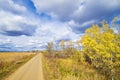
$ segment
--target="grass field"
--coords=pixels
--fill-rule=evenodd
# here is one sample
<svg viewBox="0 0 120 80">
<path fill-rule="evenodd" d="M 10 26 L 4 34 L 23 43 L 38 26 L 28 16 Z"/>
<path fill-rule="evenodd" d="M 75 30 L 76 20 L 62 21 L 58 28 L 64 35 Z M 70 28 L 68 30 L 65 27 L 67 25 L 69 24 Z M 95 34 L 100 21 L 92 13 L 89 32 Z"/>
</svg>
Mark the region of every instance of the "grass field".
<svg viewBox="0 0 120 80">
<path fill-rule="evenodd" d="M 26 62 L 32 58 L 35 54 L 31 52 L 0 52 L 0 80 L 3 80 L 17 69 Z"/>
<path fill-rule="evenodd" d="M 100 74 L 90 65 L 86 63 L 77 63 L 77 61 L 74 61 L 76 60 L 70 57 L 65 58 L 61 57 L 56 57 L 48 56 L 51 54 L 44 54 L 43 57 L 43 70 L 45 78 L 45 80 L 107 80 L 105 76 Z"/>
</svg>

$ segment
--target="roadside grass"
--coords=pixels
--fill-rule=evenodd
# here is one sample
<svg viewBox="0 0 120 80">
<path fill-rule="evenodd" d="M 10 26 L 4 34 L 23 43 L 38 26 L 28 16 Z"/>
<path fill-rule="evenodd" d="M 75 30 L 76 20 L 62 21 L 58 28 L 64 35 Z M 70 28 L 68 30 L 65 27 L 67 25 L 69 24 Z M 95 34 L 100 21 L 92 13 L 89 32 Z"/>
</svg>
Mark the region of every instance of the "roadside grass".
<svg viewBox="0 0 120 80">
<path fill-rule="evenodd" d="M 32 53 L 28 52 L 0 52 L 0 80 L 5 80 L 6 76 L 7 77 L 21 66 L 24 64 L 34 56 L 36 55 L 34 54 L 31 52 Z"/>
<path fill-rule="evenodd" d="M 105 76 L 102 75 L 97 72 L 90 64 L 86 63 L 78 63 L 74 58 L 68 57 L 64 57 L 66 58 L 62 57 L 59 57 L 55 56 L 55 57 L 49 55 L 51 54 L 43 54 L 42 60 L 43 62 L 43 70 L 45 78 L 45 80 L 106 80 Z"/>
</svg>

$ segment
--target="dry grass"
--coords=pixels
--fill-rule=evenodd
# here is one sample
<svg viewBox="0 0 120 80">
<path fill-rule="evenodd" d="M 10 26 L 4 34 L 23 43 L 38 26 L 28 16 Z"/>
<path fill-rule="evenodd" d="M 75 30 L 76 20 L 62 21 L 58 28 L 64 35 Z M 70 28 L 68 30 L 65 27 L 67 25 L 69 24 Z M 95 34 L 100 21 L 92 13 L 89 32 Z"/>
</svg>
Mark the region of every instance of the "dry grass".
<svg viewBox="0 0 120 80">
<path fill-rule="evenodd" d="M 6 76 L 7 76 L 16 70 L 16 69 L 22 65 L 34 56 L 35 54 L 31 52 L 0 52 L 0 80 L 4 80 Z"/>
<path fill-rule="evenodd" d="M 31 55 L 32 54 L 34 53 L 24 52 L 0 52 L 0 62 L 4 62 L 2 63 L 7 62 L 8 63 L 15 62 L 26 57 Z"/>
<path fill-rule="evenodd" d="M 82 64 L 83 63 L 78 63 L 73 59 L 69 57 L 67 58 L 60 58 L 50 57 L 46 57 L 44 54 L 43 59 L 43 67 L 45 78 L 45 80 L 107 80 L 104 78 L 106 77 L 98 73 L 97 72 L 92 66 L 86 63 Z"/>
</svg>

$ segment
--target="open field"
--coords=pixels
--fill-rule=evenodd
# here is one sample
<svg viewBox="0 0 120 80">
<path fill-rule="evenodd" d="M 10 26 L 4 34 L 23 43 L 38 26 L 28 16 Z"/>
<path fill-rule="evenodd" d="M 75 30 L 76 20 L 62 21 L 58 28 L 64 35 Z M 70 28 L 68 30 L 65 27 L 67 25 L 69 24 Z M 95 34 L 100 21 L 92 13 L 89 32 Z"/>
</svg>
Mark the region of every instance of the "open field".
<svg viewBox="0 0 120 80">
<path fill-rule="evenodd" d="M 22 65 L 32 58 L 35 54 L 31 52 L 0 52 L 0 80 L 3 80 L 17 69 Z"/>
</svg>

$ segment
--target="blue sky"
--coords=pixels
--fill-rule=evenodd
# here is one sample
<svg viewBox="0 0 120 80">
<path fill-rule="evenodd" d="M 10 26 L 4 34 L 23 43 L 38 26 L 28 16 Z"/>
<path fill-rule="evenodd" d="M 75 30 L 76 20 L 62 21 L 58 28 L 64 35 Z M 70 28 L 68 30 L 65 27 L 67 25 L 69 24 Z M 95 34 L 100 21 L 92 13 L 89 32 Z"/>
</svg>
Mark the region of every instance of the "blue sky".
<svg viewBox="0 0 120 80">
<path fill-rule="evenodd" d="M 74 41 L 78 39 L 83 35 L 85 30 L 93 24 L 100 24 L 100 22 L 104 19 L 110 22 L 111 21 L 113 17 L 118 16 L 120 17 L 120 0 L 0 0 L 0 51 L 20 51 L 35 50 L 39 50 L 44 49 L 47 43 L 52 41 L 55 42 L 62 40 L 70 40 Z"/>
</svg>

